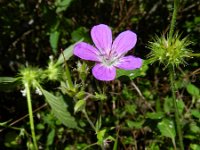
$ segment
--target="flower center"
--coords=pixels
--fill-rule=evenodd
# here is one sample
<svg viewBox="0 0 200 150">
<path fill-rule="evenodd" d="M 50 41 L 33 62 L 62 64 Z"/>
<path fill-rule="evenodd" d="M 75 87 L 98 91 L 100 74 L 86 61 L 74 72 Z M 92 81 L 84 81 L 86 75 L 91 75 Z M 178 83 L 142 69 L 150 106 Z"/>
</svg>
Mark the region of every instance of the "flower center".
<svg viewBox="0 0 200 150">
<path fill-rule="evenodd" d="M 100 55 L 101 62 L 106 66 L 111 67 L 109 66 L 113 66 L 117 61 L 118 63 L 119 57 L 116 52 L 112 52 L 112 50 L 109 54 L 105 53 Z"/>
</svg>

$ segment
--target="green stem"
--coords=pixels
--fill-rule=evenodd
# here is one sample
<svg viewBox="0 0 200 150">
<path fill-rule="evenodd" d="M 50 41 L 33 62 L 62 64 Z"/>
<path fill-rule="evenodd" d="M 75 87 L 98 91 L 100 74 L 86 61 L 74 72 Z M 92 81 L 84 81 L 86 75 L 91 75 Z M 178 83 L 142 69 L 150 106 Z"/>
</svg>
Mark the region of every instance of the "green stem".
<svg viewBox="0 0 200 150">
<path fill-rule="evenodd" d="M 188 55 L 192 57 L 194 56 L 195 57 L 200 57 L 200 53 L 192 53 Z"/>
<path fill-rule="evenodd" d="M 179 0 L 174 0 L 174 7 L 173 11 L 172 18 L 170 26 L 169 37 L 169 41 L 171 42 L 173 36 L 176 23 L 177 14 L 179 2 Z"/>
<path fill-rule="evenodd" d="M 84 110 L 83 111 L 83 112 L 86 118 L 90 125 L 93 129 L 95 132 L 96 133 L 97 132 L 96 129 L 94 125 L 88 116 L 87 112 Z"/>
<path fill-rule="evenodd" d="M 180 147 L 181 150 L 184 150 L 183 138 L 181 125 L 180 120 L 180 116 L 178 110 L 178 108 L 176 100 L 176 96 L 175 94 L 176 88 L 174 84 L 175 82 L 175 76 L 174 78 L 175 72 L 173 66 L 170 66 L 169 70 L 170 76 L 170 82 L 172 94 L 174 108 L 175 110 L 175 116 L 176 126 L 178 134 L 179 141 Z"/>
<path fill-rule="evenodd" d="M 67 64 L 66 62 L 65 65 L 66 71 L 67 81 L 70 89 L 73 89 L 73 84 L 71 76 L 68 65 Z"/>
<path fill-rule="evenodd" d="M 31 131 L 33 141 L 34 149 L 37 150 L 38 150 L 38 148 L 35 134 L 34 125 L 33 112 L 32 107 L 31 96 L 30 91 L 30 87 L 28 83 L 26 84 L 25 85 L 26 94 L 27 100 L 28 110 L 29 114 L 29 118 Z"/>
</svg>

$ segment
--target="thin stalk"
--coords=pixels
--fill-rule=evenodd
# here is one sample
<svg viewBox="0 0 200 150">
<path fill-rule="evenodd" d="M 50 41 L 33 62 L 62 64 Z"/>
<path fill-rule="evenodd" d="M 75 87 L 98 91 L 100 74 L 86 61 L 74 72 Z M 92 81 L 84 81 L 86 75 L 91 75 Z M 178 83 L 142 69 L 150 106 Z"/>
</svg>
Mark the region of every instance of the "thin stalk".
<svg viewBox="0 0 200 150">
<path fill-rule="evenodd" d="M 178 110 L 178 108 L 176 100 L 176 96 L 175 94 L 176 88 L 174 84 L 175 82 L 175 76 L 174 78 L 175 73 L 174 69 L 172 66 L 169 68 L 170 78 L 170 82 L 172 94 L 174 108 L 175 112 L 175 116 L 176 126 L 178 134 L 180 149 L 183 150 L 184 150 L 183 138 L 181 125 L 180 120 L 180 116 Z"/>
<path fill-rule="evenodd" d="M 87 112 L 84 110 L 83 111 L 83 112 L 86 118 L 90 125 L 93 129 L 95 132 L 96 133 L 97 132 L 96 129 L 94 125 L 88 116 Z"/>
<path fill-rule="evenodd" d="M 32 104 L 31 100 L 30 87 L 28 83 L 26 85 L 25 83 L 25 88 L 26 92 L 27 102 L 29 115 L 29 119 L 31 131 L 33 141 L 34 149 L 37 150 L 38 150 L 37 142 L 35 134 L 34 123 L 33 115 Z"/>
<path fill-rule="evenodd" d="M 171 24 L 170 25 L 169 38 L 170 44 L 173 36 L 176 23 L 177 13 L 179 4 L 179 0 L 174 0 L 174 7 L 172 17 Z"/>
<path fill-rule="evenodd" d="M 68 63 L 65 63 L 65 67 L 66 71 L 67 81 L 70 89 L 73 89 L 73 84 L 71 76 L 68 65 L 66 64 Z"/>
<path fill-rule="evenodd" d="M 61 52 L 63 56 L 63 58 L 65 62 L 64 65 L 65 65 L 67 80 L 67 82 L 70 89 L 73 89 L 74 85 L 73 87 L 73 84 L 71 76 L 68 65 L 62 50 L 61 51 Z"/>
<path fill-rule="evenodd" d="M 194 57 L 200 57 L 200 53 L 193 53 L 189 54 L 189 56 Z"/>
</svg>

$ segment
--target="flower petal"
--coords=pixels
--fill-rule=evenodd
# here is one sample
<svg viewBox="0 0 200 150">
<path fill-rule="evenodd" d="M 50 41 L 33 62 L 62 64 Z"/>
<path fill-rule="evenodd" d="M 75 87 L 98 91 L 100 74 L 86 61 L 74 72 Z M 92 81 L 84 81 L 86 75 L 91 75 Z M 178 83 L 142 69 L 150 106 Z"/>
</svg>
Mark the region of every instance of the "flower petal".
<svg viewBox="0 0 200 150">
<path fill-rule="evenodd" d="M 81 42 L 77 44 L 74 46 L 74 52 L 73 50 L 74 55 L 75 55 L 81 58 L 81 59 L 95 61 L 99 61 L 98 54 L 99 53 L 97 49 L 91 45 L 84 42 Z"/>
<path fill-rule="evenodd" d="M 141 67 L 142 65 L 142 59 L 132 56 L 128 56 L 120 58 L 119 62 L 114 66 L 117 67 L 121 69 L 128 70 L 133 70 Z"/>
<path fill-rule="evenodd" d="M 93 41 L 95 45 L 99 50 L 100 52 L 104 54 L 106 52 L 108 55 L 111 49 L 112 41 L 112 32 L 110 28 L 107 25 L 101 24 L 100 25 L 94 26 L 91 31 L 91 36 Z"/>
<path fill-rule="evenodd" d="M 93 67 L 92 72 L 95 78 L 102 81 L 110 81 L 115 79 L 116 73 L 116 68 L 112 66 L 110 67 L 105 66 L 102 64 L 99 63 L 97 64 Z"/>
<path fill-rule="evenodd" d="M 134 32 L 127 30 L 129 31 L 125 31 L 119 34 L 114 41 L 112 46 L 112 50 L 116 51 L 118 54 L 118 55 L 126 53 L 134 47 L 137 41 L 137 36 Z"/>
</svg>

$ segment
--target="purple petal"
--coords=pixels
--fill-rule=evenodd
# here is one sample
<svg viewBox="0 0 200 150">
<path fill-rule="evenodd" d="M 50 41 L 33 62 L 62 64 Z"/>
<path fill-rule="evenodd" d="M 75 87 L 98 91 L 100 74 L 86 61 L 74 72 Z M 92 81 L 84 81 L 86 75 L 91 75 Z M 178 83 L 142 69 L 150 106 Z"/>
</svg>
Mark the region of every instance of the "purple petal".
<svg viewBox="0 0 200 150">
<path fill-rule="evenodd" d="M 137 41 L 137 36 L 134 32 L 127 30 L 129 31 L 125 31 L 119 34 L 114 41 L 112 46 L 112 50 L 116 51 L 119 55 L 122 54 L 126 53 L 134 47 Z"/>
<path fill-rule="evenodd" d="M 93 67 L 92 72 L 95 78 L 102 81 L 110 81 L 115 79 L 116 73 L 116 68 L 112 66 L 110 67 L 105 66 L 102 64 L 99 63 L 97 64 Z"/>
<path fill-rule="evenodd" d="M 110 28 L 107 25 L 101 24 L 100 25 L 94 26 L 91 31 L 91 36 L 93 41 L 95 45 L 100 51 L 100 52 L 104 54 L 106 52 L 108 55 L 111 49 L 112 41 L 112 32 Z"/>
<path fill-rule="evenodd" d="M 81 42 L 77 44 L 74 46 L 74 52 L 73 50 L 74 55 L 75 55 L 81 58 L 81 59 L 95 61 L 99 61 L 98 54 L 99 53 L 97 49 L 91 45 L 84 42 Z"/>
<path fill-rule="evenodd" d="M 142 65 L 142 59 L 132 56 L 128 56 L 120 58 L 119 63 L 118 61 L 117 65 L 115 65 L 116 67 L 121 69 L 128 70 L 133 70 L 141 67 Z"/>
</svg>

